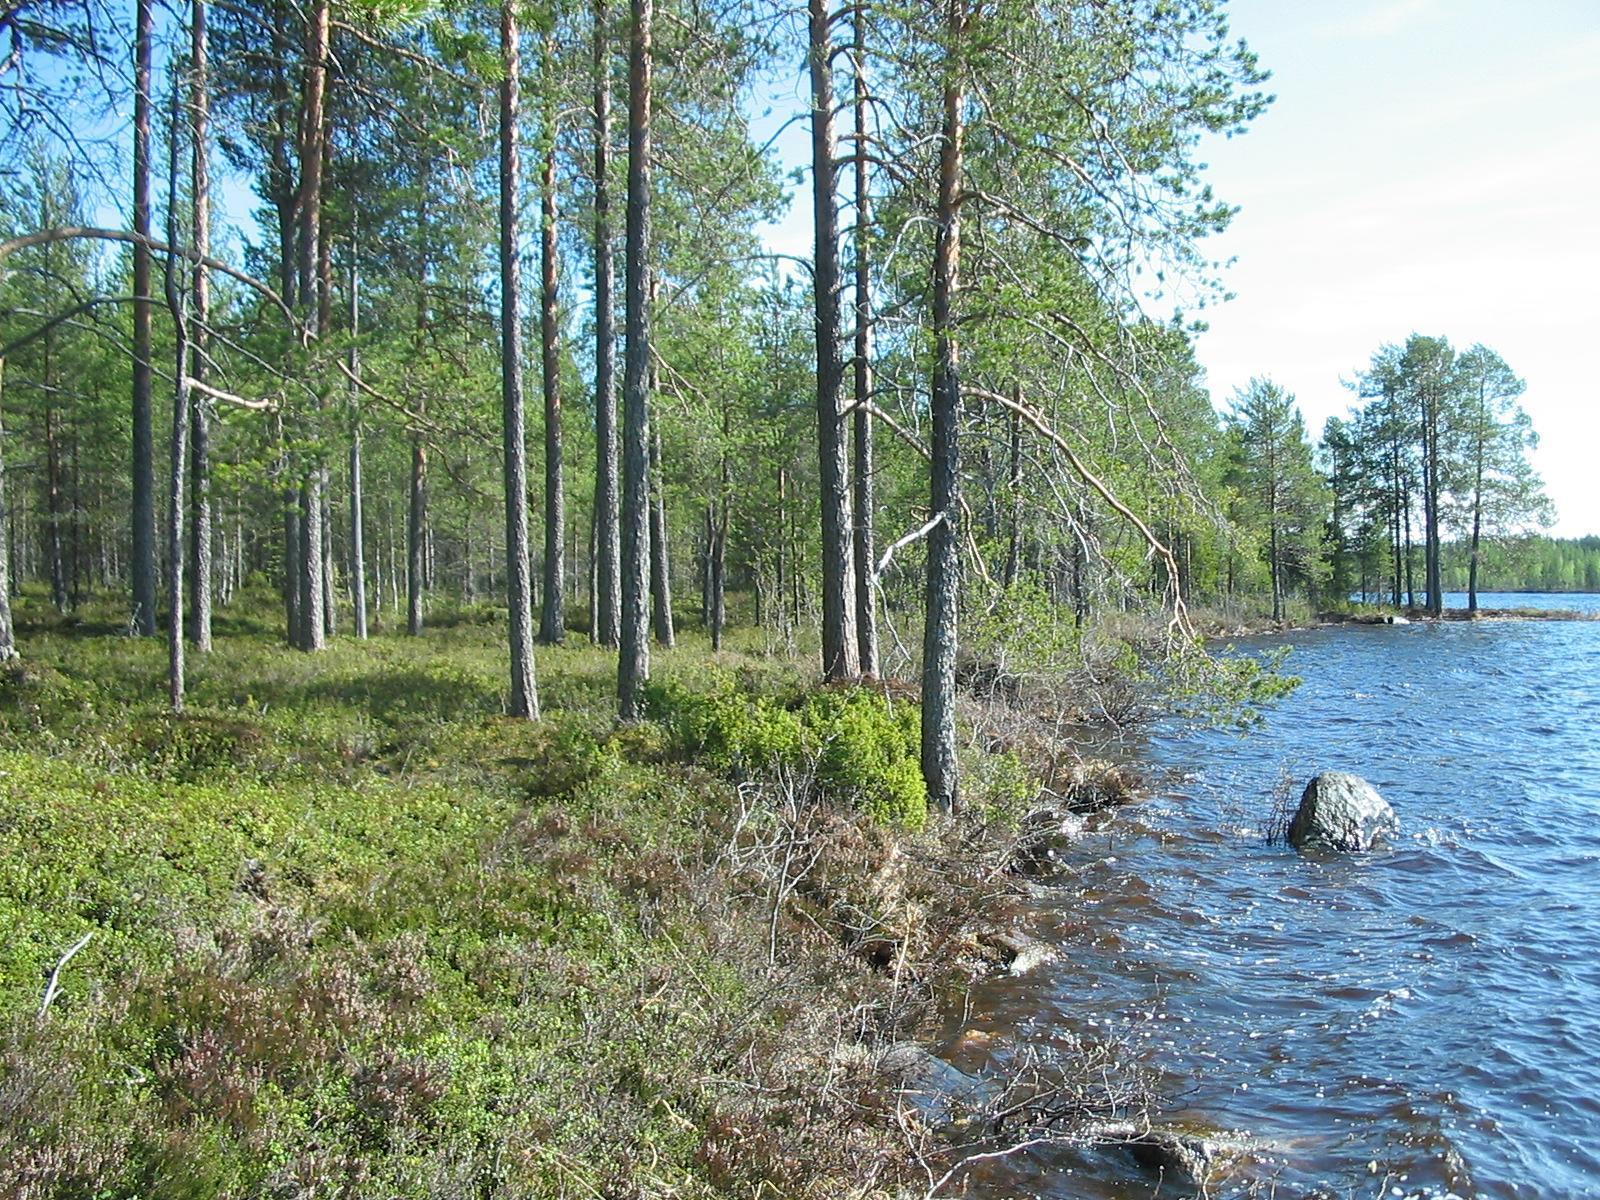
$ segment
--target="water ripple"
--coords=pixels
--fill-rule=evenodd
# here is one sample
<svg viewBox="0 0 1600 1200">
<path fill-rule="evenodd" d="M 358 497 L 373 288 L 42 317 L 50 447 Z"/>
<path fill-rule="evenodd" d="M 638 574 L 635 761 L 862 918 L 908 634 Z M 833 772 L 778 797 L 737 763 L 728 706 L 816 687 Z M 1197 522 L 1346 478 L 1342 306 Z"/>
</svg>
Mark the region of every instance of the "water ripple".
<svg viewBox="0 0 1600 1200">
<path fill-rule="evenodd" d="M 1184 1089 L 1186 1113 L 1263 1139 L 1279 1195 L 1486 1197 L 1600 1195 L 1600 746 L 1600 623 L 1524 622 L 1316 631 L 1293 635 L 1292 669 L 1307 682 L 1251 737 L 1170 730 L 1143 748 L 1146 760 L 1184 773 L 1168 798 L 1131 810 L 1080 846 L 1077 879 L 1039 916 L 1047 934 L 1067 950 L 1055 974 L 983 984 L 973 1003 L 993 1030 L 1028 1028 L 1038 1035 L 1131 1029 L 1149 1062 Z M 1320 769 L 1351 769 L 1371 779 L 1395 804 L 1405 831 L 1392 848 L 1361 858 L 1308 859 L 1262 844 L 1257 831 L 1284 770 L 1301 779 Z M 1121 1167 L 1044 1156 L 1014 1166 L 991 1194 L 1106 1198 L 1150 1194 Z"/>
</svg>

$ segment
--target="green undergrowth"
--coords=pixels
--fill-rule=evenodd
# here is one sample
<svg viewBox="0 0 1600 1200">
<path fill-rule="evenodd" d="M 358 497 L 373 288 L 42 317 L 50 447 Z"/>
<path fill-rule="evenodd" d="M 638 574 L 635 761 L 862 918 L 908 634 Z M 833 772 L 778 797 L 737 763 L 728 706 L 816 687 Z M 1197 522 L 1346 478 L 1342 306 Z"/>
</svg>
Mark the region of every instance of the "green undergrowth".
<svg viewBox="0 0 1600 1200">
<path fill-rule="evenodd" d="M 993 866 L 997 801 L 974 804 L 966 822 L 929 820 L 916 763 L 916 708 L 866 690 L 819 690 L 807 669 L 746 650 L 713 656 L 699 643 L 657 656 L 648 721 L 621 727 L 612 719 L 613 659 L 582 642 L 539 652 L 542 722 L 508 719 L 501 630 L 469 612 L 417 638 L 338 639 L 324 655 L 297 655 L 237 614 L 210 655 L 192 655 L 188 712 L 162 711 L 163 647 L 22 607 L 22 662 L 0 676 L 0 1194 L 19 1197 L 832 1196 L 891 1194 L 913 1165 L 859 1047 L 914 1033 L 950 981 L 983 965 L 973 914 L 1001 915 L 1009 897 Z M 984 762 L 970 776 L 1020 795 L 1015 767 Z M 59 964 L 59 992 L 41 1015 L 47 983 Z"/>
<path fill-rule="evenodd" d="M 773 696 L 749 689 L 728 676 L 710 693 L 671 683 L 651 689 L 650 711 L 663 723 L 678 754 L 735 777 L 749 778 L 775 771 L 810 772 L 826 797 L 855 808 L 874 821 L 918 830 L 924 826 L 928 802 L 919 764 L 919 709 L 866 689 L 794 690 Z"/>
</svg>

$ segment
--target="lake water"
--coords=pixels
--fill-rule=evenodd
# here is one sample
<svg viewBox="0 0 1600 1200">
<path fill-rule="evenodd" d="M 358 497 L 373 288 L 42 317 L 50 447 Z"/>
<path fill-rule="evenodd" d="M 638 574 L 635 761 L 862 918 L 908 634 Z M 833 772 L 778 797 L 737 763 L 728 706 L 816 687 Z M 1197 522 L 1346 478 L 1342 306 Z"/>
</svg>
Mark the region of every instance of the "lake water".
<svg viewBox="0 0 1600 1200">
<path fill-rule="evenodd" d="M 1072 871 L 1039 911 L 1038 931 L 1061 948 L 1062 960 L 1031 975 L 985 982 L 950 1026 L 946 1055 L 967 1071 L 984 1071 L 1002 1046 L 1108 1035 L 1128 1039 L 1128 1053 L 1159 1073 L 1173 1117 L 1250 1133 L 1260 1154 L 1221 1194 L 1291 1197 L 1600 1197 L 1600 622 L 1497 621 L 1324 629 L 1291 635 L 1290 669 L 1306 681 L 1252 733 L 1162 731 L 1136 750 L 1146 763 L 1171 772 L 1160 796 L 1103 820 L 1069 854 Z M 1368 777 L 1398 810 L 1403 832 L 1391 847 L 1369 855 L 1310 859 L 1261 838 L 1273 792 L 1288 773 L 1298 787 L 1321 769 L 1347 769 Z M 973 1196 L 1150 1197 L 1150 1181 L 1113 1154 L 1050 1148 L 1014 1157 L 974 1178 Z M 1484 595 L 1483 605 L 1600 610 L 1598 596 Z"/>
</svg>

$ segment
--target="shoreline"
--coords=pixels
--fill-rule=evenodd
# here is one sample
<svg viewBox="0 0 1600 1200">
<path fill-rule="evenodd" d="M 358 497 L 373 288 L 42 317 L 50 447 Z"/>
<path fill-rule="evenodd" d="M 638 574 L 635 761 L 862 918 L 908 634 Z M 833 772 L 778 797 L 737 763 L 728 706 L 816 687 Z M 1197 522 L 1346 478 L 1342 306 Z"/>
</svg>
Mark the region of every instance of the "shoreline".
<svg viewBox="0 0 1600 1200">
<path fill-rule="evenodd" d="M 1421 608 L 1375 609 L 1369 611 L 1325 611 L 1306 618 L 1278 620 L 1262 616 L 1228 619 L 1202 613 L 1200 620 L 1202 640 L 1210 642 L 1242 637 L 1265 637 L 1305 631 L 1351 626 L 1411 625 L 1486 622 L 1567 621 L 1589 622 L 1600 621 L 1600 612 L 1525 607 L 1465 609 L 1446 609 L 1437 617 Z"/>
</svg>

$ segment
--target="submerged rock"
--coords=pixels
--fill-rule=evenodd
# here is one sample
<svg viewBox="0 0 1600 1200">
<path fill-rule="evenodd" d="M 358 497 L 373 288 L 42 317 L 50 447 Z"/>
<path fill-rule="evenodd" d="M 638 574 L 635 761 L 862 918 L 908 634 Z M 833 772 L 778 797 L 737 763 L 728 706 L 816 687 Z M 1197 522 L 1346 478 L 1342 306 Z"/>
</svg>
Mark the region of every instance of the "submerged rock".
<svg viewBox="0 0 1600 1200">
<path fill-rule="evenodd" d="M 1399 832 L 1399 822 L 1394 810 L 1366 780 L 1347 772 L 1323 772 L 1308 783 L 1288 830 L 1288 841 L 1298 849 L 1317 848 L 1344 851 L 1369 851 L 1377 841 Z"/>
<path fill-rule="evenodd" d="M 1175 1128 L 1154 1127 L 1132 1122 L 1108 1122 L 1090 1128 L 1088 1134 L 1090 1142 L 1124 1148 L 1141 1168 L 1158 1175 L 1162 1181 L 1186 1192 L 1197 1189 L 1204 1195 L 1219 1176 L 1238 1163 L 1247 1152 L 1247 1145 L 1236 1136 L 1203 1134 Z"/>
<path fill-rule="evenodd" d="M 993 954 L 1011 976 L 1020 976 L 1058 959 L 1059 955 L 1053 947 L 1017 929 L 988 928 L 977 931 L 977 941 Z"/>
<path fill-rule="evenodd" d="M 878 1071 L 894 1084 L 898 1094 L 930 1129 L 946 1130 L 961 1126 L 975 1113 L 981 1113 L 994 1099 L 998 1091 L 993 1081 L 969 1075 L 919 1045 L 907 1042 L 893 1045 L 878 1059 Z"/>
</svg>

